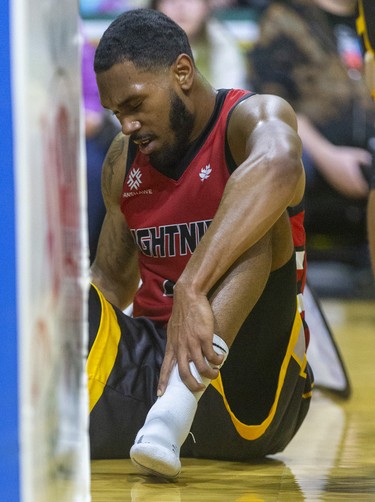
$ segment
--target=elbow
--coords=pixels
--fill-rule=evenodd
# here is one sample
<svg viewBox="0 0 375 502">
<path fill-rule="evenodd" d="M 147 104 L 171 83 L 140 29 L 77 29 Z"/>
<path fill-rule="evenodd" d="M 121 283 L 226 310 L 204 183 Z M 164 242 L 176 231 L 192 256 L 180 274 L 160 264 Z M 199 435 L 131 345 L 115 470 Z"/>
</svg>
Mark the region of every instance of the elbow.
<svg viewBox="0 0 375 502">
<path fill-rule="evenodd" d="M 277 197 L 280 207 L 286 208 L 298 204 L 302 199 L 305 187 L 305 175 L 301 155 L 301 149 L 288 145 L 282 146 L 266 154 L 266 158 L 263 162 L 263 168 L 260 177 L 264 179 L 264 190 L 273 198 Z"/>
</svg>

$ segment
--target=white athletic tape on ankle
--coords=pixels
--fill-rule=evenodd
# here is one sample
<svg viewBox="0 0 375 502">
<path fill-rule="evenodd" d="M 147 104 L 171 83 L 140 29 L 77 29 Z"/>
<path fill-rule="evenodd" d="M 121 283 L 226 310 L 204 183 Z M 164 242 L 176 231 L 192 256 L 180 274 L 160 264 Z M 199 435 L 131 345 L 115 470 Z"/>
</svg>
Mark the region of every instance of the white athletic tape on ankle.
<svg viewBox="0 0 375 502">
<path fill-rule="evenodd" d="M 224 355 L 223 359 L 220 365 L 216 365 L 212 364 L 206 359 L 206 361 L 212 368 L 219 369 L 222 367 L 229 353 L 229 349 L 227 345 L 223 339 L 218 336 L 219 335 L 214 334 L 213 339 L 213 347 L 215 352 L 219 355 Z M 195 377 L 198 382 L 202 383 L 207 388 L 211 381 L 211 379 L 201 376 L 198 371 L 193 362 L 189 363 L 191 373 Z M 198 402 L 204 391 L 199 392 L 195 392 L 194 395 Z"/>
<path fill-rule="evenodd" d="M 218 336 L 219 335 L 214 334 L 213 339 L 213 347 L 215 352 L 219 355 L 223 355 L 224 357 L 222 362 L 219 366 L 211 364 L 206 358 L 206 362 L 213 368 L 220 369 L 223 365 L 229 353 L 229 349 L 227 345 L 223 339 Z M 190 370 L 195 379 L 199 382 L 204 384 L 207 387 L 211 380 L 207 378 L 200 375 L 193 361 L 189 363 Z M 171 373 L 168 385 L 175 385 L 176 383 L 184 385 L 180 377 L 177 364 L 176 364 L 173 369 Z"/>
<path fill-rule="evenodd" d="M 229 354 L 229 349 L 226 343 L 222 338 L 215 334 L 214 333 L 213 340 L 213 347 L 216 353 L 224 356 L 224 358 L 222 362 L 218 368 L 221 368 Z"/>
</svg>

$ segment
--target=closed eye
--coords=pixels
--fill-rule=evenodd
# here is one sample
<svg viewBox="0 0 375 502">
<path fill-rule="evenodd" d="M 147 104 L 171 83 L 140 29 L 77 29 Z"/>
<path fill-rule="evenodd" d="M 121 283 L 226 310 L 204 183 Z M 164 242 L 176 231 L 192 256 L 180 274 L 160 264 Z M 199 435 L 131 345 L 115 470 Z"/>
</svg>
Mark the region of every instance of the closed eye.
<svg viewBox="0 0 375 502">
<path fill-rule="evenodd" d="M 134 103 L 129 103 L 128 106 L 127 106 L 130 111 L 132 111 L 136 110 L 140 108 L 142 104 L 142 101 L 138 101 Z"/>
<path fill-rule="evenodd" d="M 140 109 L 143 102 L 143 100 L 139 100 L 141 101 L 133 102 L 128 102 L 120 104 L 119 109 L 120 110 L 112 111 L 112 112 L 114 116 L 119 117 L 119 115 L 127 115 L 132 113 Z"/>
</svg>

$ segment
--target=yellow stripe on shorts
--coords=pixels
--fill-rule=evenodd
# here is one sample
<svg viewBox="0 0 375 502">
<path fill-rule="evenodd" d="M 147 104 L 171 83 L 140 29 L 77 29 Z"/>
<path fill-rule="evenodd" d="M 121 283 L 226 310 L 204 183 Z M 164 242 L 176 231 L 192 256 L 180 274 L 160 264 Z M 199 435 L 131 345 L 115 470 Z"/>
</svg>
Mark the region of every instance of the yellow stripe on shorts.
<svg viewBox="0 0 375 502">
<path fill-rule="evenodd" d="M 237 418 L 232 411 L 226 398 L 223 383 L 221 378 L 221 374 L 211 383 L 214 387 L 222 396 L 225 406 L 236 429 L 240 436 L 247 440 L 256 440 L 264 434 L 274 418 L 287 371 L 292 357 L 294 358 L 301 368 L 300 375 L 306 377 L 305 370 L 307 362 L 305 355 L 305 336 L 301 317 L 297 309 L 289 343 L 281 368 L 279 375 L 277 389 L 274 402 L 267 417 L 262 423 L 255 425 L 246 425 Z"/>
<path fill-rule="evenodd" d="M 104 389 L 114 365 L 118 351 L 118 345 L 121 334 L 120 328 L 117 321 L 117 317 L 111 304 L 107 301 L 99 290 L 93 285 L 97 292 L 101 303 L 101 318 L 98 332 L 88 357 L 86 367 L 88 379 L 89 405 L 89 411 L 91 412 L 103 393 Z"/>
</svg>

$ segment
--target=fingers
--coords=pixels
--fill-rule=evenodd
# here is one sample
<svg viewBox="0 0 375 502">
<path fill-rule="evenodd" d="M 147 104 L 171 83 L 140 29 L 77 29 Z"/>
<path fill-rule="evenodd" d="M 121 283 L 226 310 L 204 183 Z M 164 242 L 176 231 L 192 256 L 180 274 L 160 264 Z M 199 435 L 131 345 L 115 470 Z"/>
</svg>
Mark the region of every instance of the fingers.
<svg viewBox="0 0 375 502">
<path fill-rule="evenodd" d="M 161 369 L 160 374 L 157 391 L 157 396 L 159 397 L 163 395 L 167 386 L 170 376 L 172 370 L 176 362 L 174 355 L 173 350 L 168 350 L 167 347 L 166 351 Z"/>
<path fill-rule="evenodd" d="M 179 372 L 181 379 L 184 383 L 192 392 L 196 392 L 204 390 L 206 385 L 202 384 L 200 380 L 205 379 L 212 380 L 218 377 L 219 372 L 219 368 L 223 360 L 223 356 L 216 354 L 212 347 L 211 343 L 208 348 L 210 349 L 205 351 L 199 347 L 197 350 L 190 354 L 190 357 L 180 357 L 178 361 L 179 368 Z"/>
<path fill-rule="evenodd" d="M 213 342 L 211 341 L 205 341 L 207 342 L 203 344 L 202 349 L 206 359 L 209 364 L 212 368 L 220 368 L 221 364 L 223 363 L 224 355 L 222 354 L 218 354 L 214 349 Z"/>
</svg>

